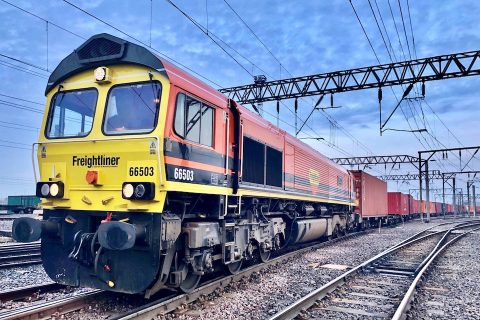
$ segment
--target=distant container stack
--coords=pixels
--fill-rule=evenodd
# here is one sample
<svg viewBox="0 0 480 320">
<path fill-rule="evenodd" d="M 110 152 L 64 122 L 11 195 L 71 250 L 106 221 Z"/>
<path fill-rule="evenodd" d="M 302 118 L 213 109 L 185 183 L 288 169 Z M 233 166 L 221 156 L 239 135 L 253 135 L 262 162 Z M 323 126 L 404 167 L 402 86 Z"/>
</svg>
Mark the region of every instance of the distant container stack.
<svg viewBox="0 0 480 320">
<path fill-rule="evenodd" d="M 18 195 L 14 196 L 8 196 L 8 202 L 7 204 L 9 213 L 17 213 L 21 212 L 28 213 L 32 213 L 34 209 L 38 207 L 39 203 L 41 202 L 40 198 L 37 197 L 33 195 Z"/>
</svg>

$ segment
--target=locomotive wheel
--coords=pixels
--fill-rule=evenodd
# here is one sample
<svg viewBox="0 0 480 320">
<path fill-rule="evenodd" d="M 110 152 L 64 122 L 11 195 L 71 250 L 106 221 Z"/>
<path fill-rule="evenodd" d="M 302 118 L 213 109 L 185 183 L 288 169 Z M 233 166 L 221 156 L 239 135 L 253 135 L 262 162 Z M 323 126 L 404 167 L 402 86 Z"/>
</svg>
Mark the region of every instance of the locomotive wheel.
<svg viewBox="0 0 480 320">
<path fill-rule="evenodd" d="M 340 226 L 336 225 L 332 233 L 332 238 L 334 238 L 334 239 L 339 237 L 340 231 L 339 232 L 339 227 Z"/>
<path fill-rule="evenodd" d="M 229 274 L 233 275 L 238 273 L 240 270 L 242 266 L 243 260 L 242 260 L 232 263 L 226 265 L 226 268 Z"/>
<path fill-rule="evenodd" d="M 190 270 L 187 275 L 187 276 L 183 282 L 181 283 L 179 287 L 182 292 L 187 293 L 191 293 L 198 285 L 200 281 L 201 277 L 201 275 L 194 274 L 191 270 Z"/>
<path fill-rule="evenodd" d="M 271 251 L 264 251 L 264 250 L 260 248 L 259 251 L 259 256 L 261 261 L 265 263 L 266 262 L 270 259 Z"/>
</svg>

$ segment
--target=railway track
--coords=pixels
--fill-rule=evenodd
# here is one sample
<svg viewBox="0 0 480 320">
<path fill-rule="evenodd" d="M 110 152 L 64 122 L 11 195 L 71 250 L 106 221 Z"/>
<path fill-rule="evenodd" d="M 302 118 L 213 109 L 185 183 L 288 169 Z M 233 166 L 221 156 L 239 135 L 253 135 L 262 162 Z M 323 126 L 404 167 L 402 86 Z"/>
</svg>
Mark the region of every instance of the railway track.
<svg viewBox="0 0 480 320">
<path fill-rule="evenodd" d="M 449 223 L 435 226 L 421 232 L 399 243 L 341 275 L 320 288 L 315 290 L 273 316 L 270 320 L 301 318 L 330 319 L 373 318 L 404 319 L 421 278 L 428 268 L 447 246 L 469 233 L 466 229 L 480 230 L 480 221 L 474 221 L 448 226 Z M 445 229 L 438 231 L 434 229 Z"/>
<path fill-rule="evenodd" d="M 267 262 L 259 265 L 255 265 L 241 270 L 238 274 L 227 276 L 223 276 L 205 281 L 200 287 L 190 294 L 180 294 L 176 292 L 165 292 L 157 298 L 152 301 L 141 303 L 141 306 L 127 313 L 108 317 L 111 319 L 135 319 L 154 318 L 158 315 L 162 315 L 174 311 L 207 295 L 220 288 L 224 288 L 232 283 L 247 277 L 254 273 L 259 272 L 271 266 L 280 265 L 287 260 L 310 250 L 315 250 L 320 248 L 340 241 L 349 239 L 367 233 L 363 231 L 361 232 L 353 233 L 346 236 L 328 241 L 307 246 L 297 251 L 289 252 L 274 258 Z M 76 311 L 86 307 L 91 303 L 108 296 L 109 292 L 97 290 L 84 294 L 82 294 L 72 297 L 55 300 L 40 304 L 33 304 L 27 307 L 23 307 L 16 310 L 0 313 L 0 320 L 19 319 L 47 319 L 54 315 L 56 316 Z M 401 245 L 403 242 L 430 234 L 435 234 L 440 231 L 432 231 L 432 229 L 452 224 L 454 222 L 446 222 L 446 223 L 430 227 L 397 245 Z M 375 232 L 375 230 L 370 230 L 366 232 Z"/>
<path fill-rule="evenodd" d="M 223 276 L 213 279 L 208 280 L 193 292 L 189 294 L 182 294 L 175 292 L 169 292 L 165 293 L 159 298 L 144 304 L 140 307 L 129 312 L 115 317 L 110 317 L 110 319 L 142 319 L 150 317 L 154 317 L 159 314 L 165 314 L 175 310 L 202 297 L 241 279 L 260 271 L 270 266 L 277 265 L 299 254 L 354 237 L 366 233 L 364 231 L 349 234 L 343 237 L 305 247 L 300 250 L 286 253 L 267 262 L 262 264 L 252 266 L 242 270 L 237 274 L 225 277 Z M 90 303 L 96 301 L 101 297 L 104 297 L 110 293 L 98 289 L 88 293 L 39 304 L 34 304 L 14 310 L 5 312 L 0 312 L 0 320 L 23 319 L 47 319 L 54 315 L 64 314 L 81 309 Z"/>
<path fill-rule="evenodd" d="M 90 292 L 81 294 L 74 296 L 60 299 L 31 304 L 25 307 L 21 307 L 14 310 L 0 312 L 0 320 L 43 319 L 49 319 L 53 316 L 57 316 L 69 313 L 80 309 L 92 302 L 97 300 L 103 295 L 103 291 L 99 290 L 95 290 Z"/>
<path fill-rule="evenodd" d="M 187 294 L 173 294 L 170 296 L 163 297 L 129 312 L 113 318 L 115 320 L 140 319 L 147 319 L 154 318 L 158 315 L 163 315 L 171 312 L 181 307 L 193 302 L 202 297 L 212 293 L 219 288 L 224 288 L 233 283 L 272 266 L 278 265 L 295 256 L 311 250 L 315 250 L 324 246 L 337 242 L 355 237 L 366 233 L 366 231 L 359 231 L 342 237 L 308 246 L 296 251 L 289 252 L 274 258 L 264 263 L 256 265 L 243 269 L 235 275 L 225 276 L 210 280 L 204 283 L 198 288 L 191 293 Z M 368 232 L 373 232 L 373 229 Z"/>
<path fill-rule="evenodd" d="M 23 244 L 18 243 L 8 244 L 4 244 L 0 245 L 0 268 L 4 268 L 13 267 L 23 266 L 41 263 L 40 242 L 33 243 Z"/>
</svg>

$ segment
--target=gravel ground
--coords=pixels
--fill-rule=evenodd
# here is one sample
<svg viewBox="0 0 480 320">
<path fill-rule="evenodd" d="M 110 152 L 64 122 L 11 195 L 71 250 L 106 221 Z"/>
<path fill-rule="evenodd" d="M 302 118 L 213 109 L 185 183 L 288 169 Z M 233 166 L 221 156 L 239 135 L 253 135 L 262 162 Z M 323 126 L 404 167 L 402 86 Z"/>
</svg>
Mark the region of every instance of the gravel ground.
<svg viewBox="0 0 480 320">
<path fill-rule="evenodd" d="M 47 275 L 41 265 L 34 265 L 32 266 L 0 269 L 0 291 L 11 290 L 22 287 L 52 282 L 52 281 Z M 24 301 L 0 301 L 0 312 L 10 310 L 28 305 L 37 304 L 41 304 L 46 301 L 55 300 L 72 296 L 91 291 L 93 289 L 83 288 L 67 288 L 58 290 L 35 295 Z"/>
<path fill-rule="evenodd" d="M 410 222 L 394 228 L 385 228 L 351 239 L 313 251 L 298 255 L 286 262 L 280 267 L 274 267 L 228 287 L 223 290 L 219 290 L 202 301 L 195 302 L 187 308 L 160 318 L 173 319 L 266 319 L 290 304 L 344 272 L 340 270 L 321 267 L 326 264 L 354 266 L 408 237 L 428 227 L 445 222 L 442 220 L 437 220 L 427 225 L 418 221 Z"/>
<path fill-rule="evenodd" d="M 345 271 L 321 267 L 326 264 L 333 264 L 354 266 L 406 238 L 430 226 L 444 222 L 440 219 L 427 225 L 417 221 L 404 224 L 394 228 L 385 228 L 351 239 L 299 255 L 286 262 L 280 267 L 272 267 L 260 273 L 255 274 L 222 290 L 218 290 L 212 294 L 182 310 L 166 316 L 166 318 L 185 319 L 265 319 L 315 289 L 344 272 Z M 138 305 L 138 297 L 108 294 L 105 301 L 98 301 L 81 311 L 76 313 L 67 315 L 68 319 L 106 319 L 113 313 L 124 312 Z M 4 290 L 51 281 L 45 273 L 41 265 L 0 270 L 0 290 Z M 63 292 L 47 293 L 43 299 L 55 299 L 70 295 L 74 295 L 89 289 L 71 289 Z M 16 308 L 19 303 L 10 303 L 0 307 L 7 308 Z"/>
<path fill-rule="evenodd" d="M 0 219 L 0 230 L 9 231 L 11 231 L 12 225 L 13 224 L 13 220 L 11 219 L 7 219 L 3 218 L 5 219 Z"/>
<path fill-rule="evenodd" d="M 12 289 L 44 283 L 53 281 L 47 276 L 42 266 L 43 265 L 34 265 L 30 266 L 0 269 L 0 291 L 10 290 Z"/>
<path fill-rule="evenodd" d="M 469 235 L 461 239 L 446 250 L 429 272 L 426 278 L 418 292 L 411 310 L 408 315 L 408 319 L 480 319 L 480 308 L 478 304 L 480 300 L 480 285 L 478 281 L 478 276 L 480 273 L 480 265 L 477 260 L 480 255 L 480 234 L 478 233 Z"/>
</svg>

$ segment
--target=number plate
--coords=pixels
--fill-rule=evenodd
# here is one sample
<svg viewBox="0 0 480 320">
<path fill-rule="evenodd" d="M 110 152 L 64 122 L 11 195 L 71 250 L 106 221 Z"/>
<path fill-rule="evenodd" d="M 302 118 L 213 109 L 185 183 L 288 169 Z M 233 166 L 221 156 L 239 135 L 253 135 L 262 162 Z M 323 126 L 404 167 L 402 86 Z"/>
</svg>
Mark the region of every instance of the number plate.
<svg viewBox="0 0 480 320">
<path fill-rule="evenodd" d="M 194 171 L 189 169 L 181 168 L 175 168 L 174 171 L 174 178 L 175 180 L 190 181 L 194 181 Z"/>
</svg>

